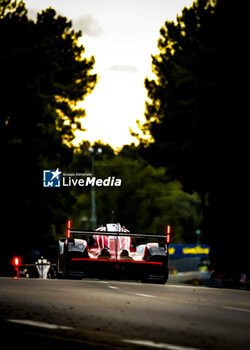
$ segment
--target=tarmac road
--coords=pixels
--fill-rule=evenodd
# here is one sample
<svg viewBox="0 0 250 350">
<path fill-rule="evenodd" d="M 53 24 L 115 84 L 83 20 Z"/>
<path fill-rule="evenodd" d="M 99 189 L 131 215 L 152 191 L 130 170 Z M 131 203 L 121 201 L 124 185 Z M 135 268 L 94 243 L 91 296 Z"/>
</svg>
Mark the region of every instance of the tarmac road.
<svg viewBox="0 0 250 350">
<path fill-rule="evenodd" d="M 115 281 L 83 280 L 53 280 L 0 278 L 0 323 L 1 341 L 12 348 L 16 345 L 34 349 L 50 346 L 50 349 L 68 346 L 74 349 L 163 349 L 175 350 L 212 349 L 250 349 L 250 292 L 241 290 L 229 290 L 168 284 L 164 285 L 157 285 Z"/>
</svg>

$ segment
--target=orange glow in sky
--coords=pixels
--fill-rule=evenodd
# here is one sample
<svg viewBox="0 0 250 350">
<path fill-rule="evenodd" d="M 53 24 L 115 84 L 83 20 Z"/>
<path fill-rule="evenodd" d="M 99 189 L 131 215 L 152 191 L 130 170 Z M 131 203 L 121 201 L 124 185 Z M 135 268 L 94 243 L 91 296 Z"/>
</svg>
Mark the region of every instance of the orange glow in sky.
<svg viewBox="0 0 250 350">
<path fill-rule="evenodd" d="M 135 120 L 139 120 L 142 125 L 145 121 L 145 102 L 147 98 L 147 92 L 144 86 L 144 80 L 146 76 L 153 77 L 151 70 L 151 55 L 157 53 L 157 42 L 160 36 L 159 31 L 166 20 L 175 20 L 177 14 L 181 14 L 182 8 L 192 6 L 193 0 L 65 0 L 25 0 L 26 7 L 29 11 L 29 16 L 35 19 L 36 13 L 51 6 L 60 14 L 65 16 L 73 21 L 73 27 L 77 30 L 82 30 L 81 42 L 85 48 L 86 57 L 94 56 L 96 61 L 94 72 L 98 74 L 98 82 L 93 92 L 79 105 L 86 110 L 86 116 L 82 122 L 82 127 L 88 130 L 84 132 L 76 132 L 75 145 L 84 140 L 92 142 L 99 140 L 110 145 L 116 149 L 132 142 L 138 141 L 130 135 L 130 128 L 136 132 L 140 132 Z"/>
</svg>

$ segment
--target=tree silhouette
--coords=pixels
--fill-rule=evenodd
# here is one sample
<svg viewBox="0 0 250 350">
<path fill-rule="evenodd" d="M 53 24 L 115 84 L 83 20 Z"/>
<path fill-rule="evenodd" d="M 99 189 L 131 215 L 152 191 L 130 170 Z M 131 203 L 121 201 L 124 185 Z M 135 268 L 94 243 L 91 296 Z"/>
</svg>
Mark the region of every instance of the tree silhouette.
<svg viewBox="0 0 250 350">
<path fill-rule="evenodd" d="M 203 238 L 213 246 L 213 250 L 216 254 L 216 265 L 224 270 L 236 268 L 244 270 L 246 265 L 245 254 L 240 253 L 232 260 L 235 232 L 239 229 L 238 213 L 239 201 L 233 190 L 233 184 L 239 180 L 239 171 L 243 165 L 239 156 L 243 153 L 236 137 L 241 130 L 246 109 L 246 72 L 248 68 L 246 52 L 246 16 L 242 10 L 242 4 L 229 0 L 196 0 L 189 9 L 185 8 L 175 23 L 167 21 L 160 31 L 160 38 L 158 42 L 159 54 L 152 57 L 152 68 L 157 78 L 152 80 L 146 79 L 145 84 L 148 94 L 145 114 L 147 121 L 143 126 L 143 131 L 151 133 L 154 142 L 147 146 L 144 142 L 142 153 L 156 165 L 163 165 L 172 170 L 172 175 L 182 181 L 186 190 L 198 191 L 202 199 L 205 216 Z"/>
<path fill-rule="evenodd" d="M 0 64 L 2 68 L 0 85 L 1 89 L 0 127 L 1 172 L 0 179 L 5 189 L 2 193 L 2 199 L 5 204 L 1 211 L 1 215 L 6 227 L 13 227 L 8 232 L 7 243 L 10 237 L 15 236 L 13 250 L 17 247 L 27 249 L 35 245 L 45 246 L 44 241 L 60 224 L 65 219 L 72 200 L 70 195 L 59 190 L 52 194 L 42 188 L 42 170 L 66 166 L 71 162 L 73 150 L 71 146 L 74 130 L 82 128 L 78 118 L 85 116 L 85 111 L 77 107 L 77 102 L 82 100 L 94 89 L 97 79 L 96 74 L 91 74 L 94 64 L 94 57 L 87 59 L 84 55 L 84 46 L 77 44 L 82 32 L 75 32 L 70 21 L 66 17 L 58 16 L 54 9 L 50 8 L 38 14 L 36 21 L 29 19 L 25 5 L 22 1 L 5 0 L 0 2 Z M 26 240 L 24 243 L 22 236 L 25 232 Z M 24 226 L 24 222 L 29 224 Z"/>
</svg>

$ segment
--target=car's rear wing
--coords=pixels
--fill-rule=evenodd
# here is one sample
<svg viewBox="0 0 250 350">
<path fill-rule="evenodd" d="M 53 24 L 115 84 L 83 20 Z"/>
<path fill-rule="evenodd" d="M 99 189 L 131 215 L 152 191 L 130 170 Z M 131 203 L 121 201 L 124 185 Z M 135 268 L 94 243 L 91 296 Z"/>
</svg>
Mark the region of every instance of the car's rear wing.
<svg viewBox="0 0 250 350">
<path fill-rule="evenodd" d="M 167 224 L 166 231 L 166 232 L 162 234 L 144 233 L 136 233 L 138 232 L 131 233 L 129 230 L 119 231 L 93 230 L 84 230 L 72 229 L 71 226 L 71 222 L 72 221 L 68 220 L 67 225 L 67 238 L 70 239 L 72 234 L 73 235 L 100 235 L 111 236 L 115 236 L 119 237 L 120 236 L 124 236 L 138 238 L 152 238 L 165 239 L 166 243 L 170 243 L 171 235 L 171 226 Z"/>
</svg>

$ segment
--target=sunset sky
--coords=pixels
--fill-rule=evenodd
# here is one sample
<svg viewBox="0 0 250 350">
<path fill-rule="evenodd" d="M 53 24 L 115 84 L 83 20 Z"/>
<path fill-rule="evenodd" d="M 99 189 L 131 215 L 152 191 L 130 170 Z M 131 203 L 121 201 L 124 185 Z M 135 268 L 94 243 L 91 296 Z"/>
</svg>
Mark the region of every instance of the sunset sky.
<svg viewBox="0 0 250 350">
<path fill-rule="evenodd" d="M 55 0 L 24 0 L 30 17 L 36 19 L 36 13 L 51 6 L 60 14 L 73 21 L 73 28 L 83 31 L 81 42 L 84 46 L 87 57 L 94 56 L 96 61 L 94 72 L 98 74 L 98 82 L 93 92 L 82 102 L 81 107 L 86 109 L 87 116 L 83 120 L 83 126 L 87 131 L 76 134 L 76 143 L 84 139 L 93 142 L 99 140 L 109 144 L 116 149 L 137 140 L 130 135 L 130 127 L 135 133 L 139 131 L 135 120 L 144 123 L 145 102 L 147 97 L 144 81 L 146 77 L 153 77 L 151 70 L 151 54 L 157 54 L 157 42 L 160 36 L 159 31 L 166 20 L 175 20 L 177 14 L 181 14 L 182 8 L 192 6 L 193 0 Z"/>
</svg>

